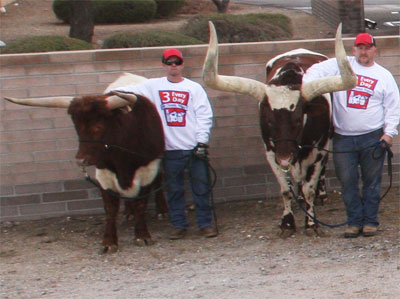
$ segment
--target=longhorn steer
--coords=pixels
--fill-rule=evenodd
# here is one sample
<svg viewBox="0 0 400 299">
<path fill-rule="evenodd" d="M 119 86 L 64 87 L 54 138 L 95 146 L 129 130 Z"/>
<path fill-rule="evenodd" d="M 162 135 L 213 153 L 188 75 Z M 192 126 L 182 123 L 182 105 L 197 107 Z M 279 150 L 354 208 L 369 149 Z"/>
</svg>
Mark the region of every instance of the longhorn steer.
<svg viewBox="0 0 400 299">
<path fill-rule="evenodd" d="M 124 197 L 139 197 L 134 200 L 125 201 L 126 210 L 134 214 L 135 228 L 135 244 L 140 245 L 153 243 L 145 221 L 145 211 L 149 195 L 152 188 L 157 188 L 156 201 L 159 214 L 167 213 L 167 206 L 163 193 L 159 188 L 162 180 L 160 172 L 161 156 L 164 150 L 164 136 L 161 121 L 154 105 L 145 97 L 133 94 L 129 95 L 124 94 L 112 95 L 101 95 L 85 96 L 73 98 L 69 97 L 26 99 L 19 99 L 7 98 L 5 99 L 18 104 L 33 106 L 67 108 L 74 124 L 79 138 L 79 147 L 76 158 L 81 166 L 88 166 L 92 165 L 96 166 L 95 176 L 100 185 L 106 214 L 106 223 L 102 249 L 104 253 L 117 251 L 118 241 L 116 221 L 120 205 L 120 200 L 116 193 Z M 119 86 L 136 83 L 147 79 L 134 75 L 126 73 L 109 86 L 105 92 Z"/>
<path fill-rule="evenodd" d="M 291 206 L 292 199 L 287 176 L 289 171 L 295 182 L 299 185 L 306 202 L 306 209 L 310 215 L 315 216 L 313 207 L 318 181 L 321 171 L 327 160 L 327 150 L 329 145 L 332 128 L 331 121 L 331 105 L 329 93 L 340 90 L 350 89 L 355 86 L 357 79 L 348 63 L 341 38 L 341 25 L 339 25 L 336 36 L 335 52 L 341 72 L 341 76 L 325 78 L 302 85 L 302 77 L 305 71 L 313 64 L 326 59 L 324 55 L 301 49 L 282 54 L 270 61 L 267 65 L 267 84 L 250 79 L 232 76 L 218 75 L 218 44 L 216 32 L 213 24 L 209 21 L 210 33 L 210 42 L 203 70 L 203 79 L 207 86 L 218 90 L 236 92 L 251 96 L 259 101 L 261 130 L 266 149 L 266 157 L 280 185 L 284 205 L 284 209 L 280 224 L 282 237 L 286 237 L 294 233 L 296 229 L 294 217 Z M 305 226 L 306 234 L 313 235 L 322 233 L 312 218 L 306 215 Z"/>
</svg>

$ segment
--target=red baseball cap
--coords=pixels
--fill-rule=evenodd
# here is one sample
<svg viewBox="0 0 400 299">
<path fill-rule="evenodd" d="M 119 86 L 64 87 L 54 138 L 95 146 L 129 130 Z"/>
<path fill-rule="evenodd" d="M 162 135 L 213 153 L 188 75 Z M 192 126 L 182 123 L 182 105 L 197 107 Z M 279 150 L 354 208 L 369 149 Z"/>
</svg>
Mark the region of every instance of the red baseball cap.
<svg viewBox="0 0 400 299">
<path fill-rule="evenodd" d="M 354 45 L 357 46 L 361 44 L 367 45 L 370 46 L 375 46 L 375 41 L 373 37 L 368 33 L 361 33 L 357 35 Z"/>
<path fill-rule="evenodd" d="M 163 59 L 165 59 L 165 60 L 172 56 L 176 56 L 177 57 L 183 61 L 183 56 L 181 52 L 177 49 L 171 48 L 173 49 L 168 49 L 164 51 L 163 55 Z"/>
</svg>

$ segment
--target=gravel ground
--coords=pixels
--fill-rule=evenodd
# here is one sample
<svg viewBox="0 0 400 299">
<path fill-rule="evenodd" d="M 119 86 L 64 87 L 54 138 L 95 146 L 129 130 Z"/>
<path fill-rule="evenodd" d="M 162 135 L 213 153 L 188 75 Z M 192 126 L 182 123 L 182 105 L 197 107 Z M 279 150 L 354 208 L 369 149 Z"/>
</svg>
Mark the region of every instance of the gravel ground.
<svg viewBox="0 0 400 299">
<path fill-rule="evenodd" d="M 150 247 L 134 247 L 133 242 L 133 226 L 121 216 L 119 224 L 120 249 L 116 254 L 98 255 L 104 227 L 104 215 L 53 218 L 33 221 L 2 223 L 0 241 L 0 298 L 228 298 L 391 298 L 397 298 L 400 293 L 399 190 L 393 189 L 383 201 L 380 212 L 381 224 L 377 236 L 367 238 L 343 239 L 343 228 L 325 228 L 326 238 L 308 237 L 302 233 L 303 214 L 300 210 L 296 211 L 298 231 L 294 236 L 284 240 L 277 237 L 279 220 L 282 209 L 280 199 L 217 204 L 216 209 L 220 236 L 212 239 L 203 239 L 194 226 L 195 221 L 193 212 L 188 211 L 189 220 L 193 224 L 185 239 L 174 241 L 167 240 L 171 227 L 168 220 L 157 220 L 153 211 L 149 211 L 150 230 L 156 243 Z M 343 204 L 337 193 L 330 193 L 330 203 L 316 207 L 319 218 L 328 223 L 344 222 Z"/>
</svg>

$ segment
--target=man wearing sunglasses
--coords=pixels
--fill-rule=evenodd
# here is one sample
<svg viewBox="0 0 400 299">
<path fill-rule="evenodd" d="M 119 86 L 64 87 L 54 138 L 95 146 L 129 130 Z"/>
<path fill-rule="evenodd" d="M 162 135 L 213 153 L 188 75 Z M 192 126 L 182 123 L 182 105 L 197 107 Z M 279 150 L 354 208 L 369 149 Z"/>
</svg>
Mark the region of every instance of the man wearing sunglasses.
<svg viewBox="0 0 400 299">
<path fill-rule="evenodd" d="M 212 208 L 209 201 L 210 185 L 207 170 L 206 156 L 212 122 L 213 112 L 207 95 L 203 87 L 198 83 L 183 77 L 182 73 L 184 66 L 183 54 L 178 49 L 166 49 L 162 57 L 162 65 L 166 73 L 165 77 L 149 79 L 138 85 L 131 85 L 116 89 L 114 91 L 139 94 L 148 97 L 156 106 L 162 121 L 164 130 L 166 147 L 164 155 L 164 168 L 167 188 L 169 212 L 174 230 L 170 236 L 171 240 L 181 239 L 185 236 L 189 225 L 185 214 L 184 175 L 185 169 L 189 170 L 189 179 L 195 206 L 195 212 L 200 233 L 207 238 L 214 237 L 218 234 L 212 225 Z"/>
</svg>

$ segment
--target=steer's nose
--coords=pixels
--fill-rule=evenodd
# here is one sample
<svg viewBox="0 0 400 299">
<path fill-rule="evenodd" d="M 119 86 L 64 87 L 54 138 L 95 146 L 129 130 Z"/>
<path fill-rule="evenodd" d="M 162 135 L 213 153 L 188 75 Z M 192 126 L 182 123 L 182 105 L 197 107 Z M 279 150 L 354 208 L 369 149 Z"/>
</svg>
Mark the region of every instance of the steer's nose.
<svg viewBox="0 0 400 299">
<path fill-rule="evenodd" d="M 293 155 L 288 155 L 290 156 L 282 157 L 276 156 L 276 162 L 280 167 L 281 169 L 285 171 L 289 170 L 291 163 L 293 160 Z"/>
</svg>

